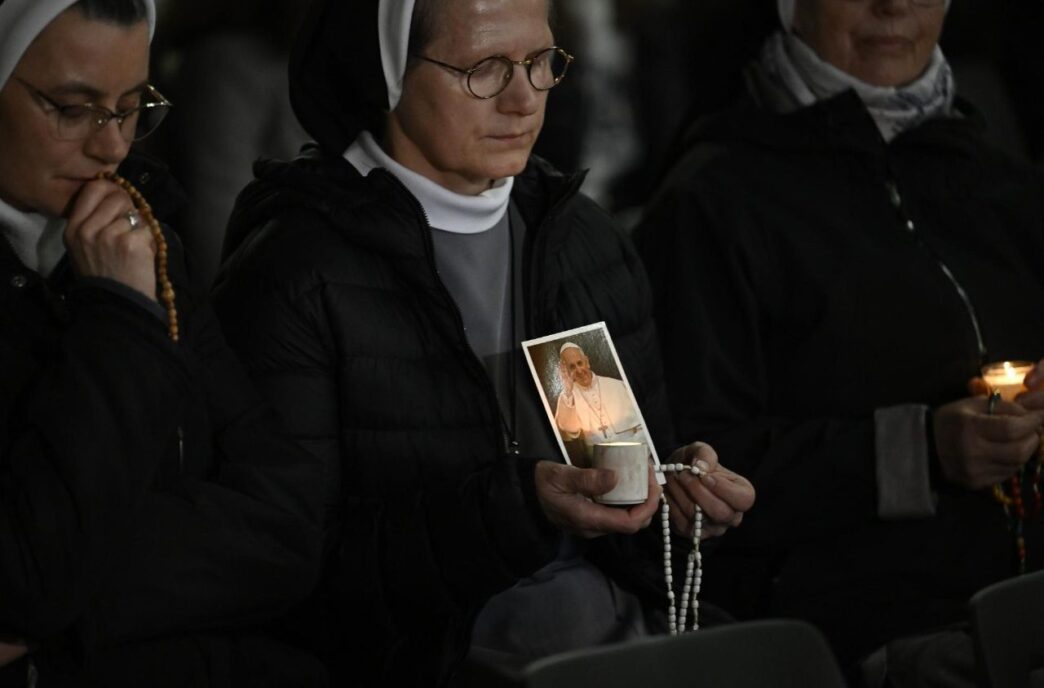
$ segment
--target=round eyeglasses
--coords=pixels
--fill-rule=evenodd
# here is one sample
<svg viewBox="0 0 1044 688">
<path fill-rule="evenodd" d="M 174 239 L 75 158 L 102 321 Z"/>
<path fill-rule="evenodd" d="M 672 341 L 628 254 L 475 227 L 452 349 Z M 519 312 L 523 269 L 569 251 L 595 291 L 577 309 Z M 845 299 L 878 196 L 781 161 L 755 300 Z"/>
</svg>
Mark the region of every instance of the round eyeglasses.
<svg viewBox="0 0 1044 688">
<path fill-rule="evenodd" d="M 146 85 L 142 92 L 140 105 L 121 112 L 116 112 L 91 103 L 62 105 L 20 78 L 15 76 L 42 104 L 45 112 L 52 121 L 52 132 L 59 140 L 74 141 L 83 141 L 106 126 L 111 120 L 115 120 L 124 140 L 129 143 L 142 140 L 157 129 L 166 116 L 172 105 L 160 92 L 150 85 Z"/>
<path fill-rule="evenodd" d="M 495 97 L 505 90 L 512 79 L 515 65 L 526 67 L 529 83 L 538 91 L 547 91 L 561 82 L 574 58 L 562 48 L 552 47 L 541 51 L 524 60 L 515 61 L 501 55 L 487 57 L 468 69 L 462 68 L 418 54 L 412 56 L 466 76 L 468 90 L 476 99 L 489 99 Z"/>
</svg>

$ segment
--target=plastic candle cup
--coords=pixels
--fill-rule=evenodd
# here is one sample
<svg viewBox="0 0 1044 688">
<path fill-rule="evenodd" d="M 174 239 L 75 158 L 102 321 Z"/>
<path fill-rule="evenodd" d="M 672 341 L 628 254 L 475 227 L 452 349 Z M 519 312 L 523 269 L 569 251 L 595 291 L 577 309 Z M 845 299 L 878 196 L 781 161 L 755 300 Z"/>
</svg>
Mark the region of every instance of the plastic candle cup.
<svg viewBox="0 0 1044 688">
<path fill-rule="evenodd" d="M 999 393 L 1002 399 L 1006 401 L 1013 401 L 1017 395 L 1027 390 L 1024 384 L 1025 377 L 1035 368 L 1034 363 L 1023 361 L 1004 361 L 987 364 L 981 370 L 983 379 L 992 393 Z"/>
</svg>

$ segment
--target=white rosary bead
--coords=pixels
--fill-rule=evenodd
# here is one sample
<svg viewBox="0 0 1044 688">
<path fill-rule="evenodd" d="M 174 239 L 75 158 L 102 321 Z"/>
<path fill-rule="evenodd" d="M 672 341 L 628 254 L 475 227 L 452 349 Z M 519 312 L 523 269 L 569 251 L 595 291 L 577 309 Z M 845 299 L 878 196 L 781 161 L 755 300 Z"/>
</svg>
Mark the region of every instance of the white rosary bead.
<svg viewBox="0 0 1044 688">
<path fill-rule="evenodd" d="M 664 572 L 668 603 L 667 615 L 670 635 L 675 635 L 688 630 L 689 609 L 693 610 L 691 631 L 699 628 L 698 610 L 699 606 L 698 597 L 702 582 L 702 559 L 699 549 L 703 518 L 702 510 L 697 505 L 693 520 L 693 536 L 692 549 L 687 557 L 686 568 L 683 580 L 680 607 L 676 606 L 675 601 L 671 538 L 669 516 L 669 504 L 666 497 L 661 497 L 661 516 L 664 538 Z M 696 468 L 680 464 L 667 464 L 663 466 L 665 472 L 679 472 Z"/>
</svg>

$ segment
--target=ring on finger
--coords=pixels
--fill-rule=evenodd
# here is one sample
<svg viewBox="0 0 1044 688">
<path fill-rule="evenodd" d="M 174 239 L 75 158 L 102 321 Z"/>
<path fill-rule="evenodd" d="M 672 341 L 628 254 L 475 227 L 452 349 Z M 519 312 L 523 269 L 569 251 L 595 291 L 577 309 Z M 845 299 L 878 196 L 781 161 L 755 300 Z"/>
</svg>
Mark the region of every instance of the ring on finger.
<svg viewBox="0 0 1044 688">
<path fill-rule="evenodd" d="M 141 224 L 141 219 L 140 215 L 137 210 L 131 210 L 124 214 L 130 226 L 131 230 L 137 229 Z"/>
</svg>

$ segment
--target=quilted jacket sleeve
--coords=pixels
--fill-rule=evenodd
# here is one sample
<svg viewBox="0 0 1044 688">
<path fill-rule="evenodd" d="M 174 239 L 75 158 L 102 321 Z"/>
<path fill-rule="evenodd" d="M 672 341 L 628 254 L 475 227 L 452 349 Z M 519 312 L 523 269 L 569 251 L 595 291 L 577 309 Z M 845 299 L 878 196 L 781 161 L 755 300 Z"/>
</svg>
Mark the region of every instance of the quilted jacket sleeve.
<svg viewBox="0 0 1044 688">
<path fill-rule="evenodd" d="M 767 326 L 761 307 L 768 270 L 759 263 L 757 249 L 736 238 L 744 226 L 742 218 L 716 215 L 714 203 L 707 203 L 698 195 L 676 186 L 668 188 L 653 202 L 635 236 L 652 281 L 672 411 L 680 440 L 701 439 L 714 445 L 723 464 L 752 479 L 758 492 L 758 504 L 731 537 L 775 547 L 849 531 L 876 519 L 876 489 L 873 418 L 785 418 L 769 413 Z"/>
<path fill-rule="evenodd" d="M 101 565 L 96 556 L 111 532 L 139 502 L 157 467 L 162 447 L 175 440 L 167 422 L 188 392 L 190 375 L 184 360 L 167 338 L 164 326 L 153 314 L 110 290 L 87 286 L 71 290 L 67 300 L 72 318 L 53 348 L 38 351 L 40 373 L 29 380 L 19 379 L 29 368 L 4 372 L 5 425 L 0 426 L 0 450 L 5 455 L 0 474 L 0 587 L 4 598 L 0 608 L 0 629 L 23 637 L 42 638 L 66 627 L 83 609 L 98 580 Z M 4 355 L 7 361 L 21 360 L 13 350 Z M 32 323 L 23 321 L 17 326 L 32 328 Z"/>
<path fill-rule="evenodd" d="M 190 297 L 179 244 L 171 239 L 171 272 L 179 297 L 183 347 L 191 363 L 193 388 L 189 397 L 189 407 L 167 417 L 169 422 L 182 418 L 177 432 L 179 471 L 148 489 L 117 539 L 119 546 L 109 549 L 106 580 L 79 627 L 89 647 L 154 637 L 158 635 L 245 626 L 283 613 L 310 593 L 318 578 L 320 541 L 318 505 L 312 499 L 319 486 L 317 459 L 293 442 L 271 405 L 264 401 L 225 341 L 209 303 Z M 199 457 L 213 455 L 210 468 L 202 468 Z"/>
</svg>

